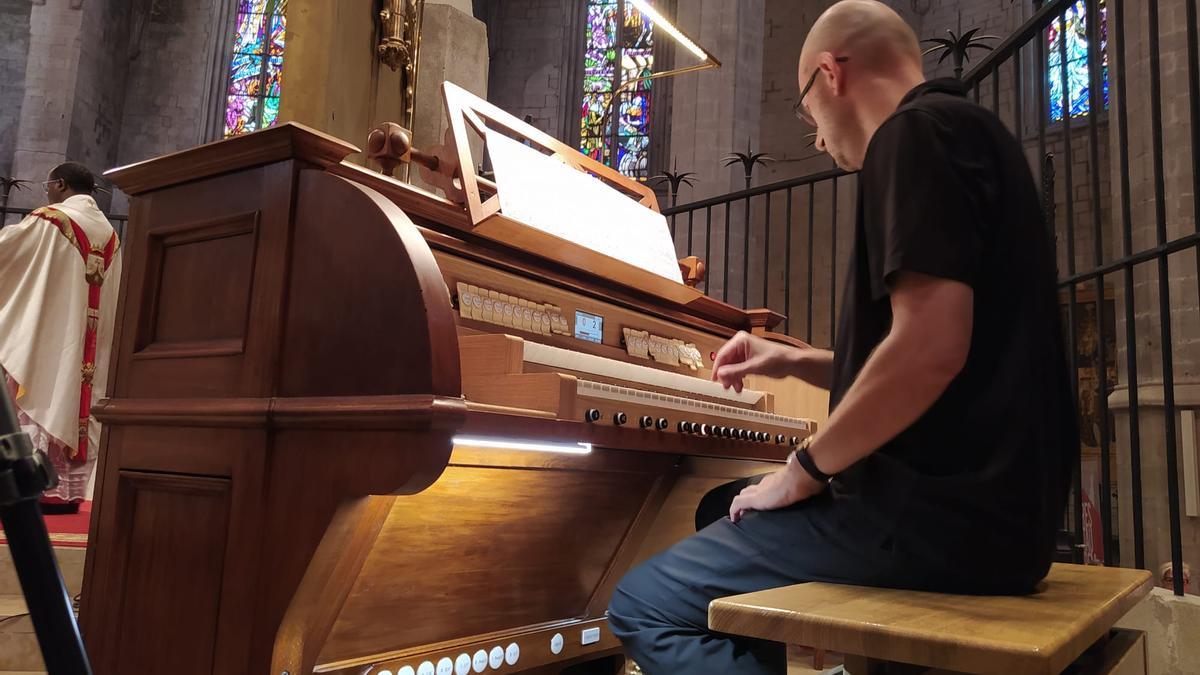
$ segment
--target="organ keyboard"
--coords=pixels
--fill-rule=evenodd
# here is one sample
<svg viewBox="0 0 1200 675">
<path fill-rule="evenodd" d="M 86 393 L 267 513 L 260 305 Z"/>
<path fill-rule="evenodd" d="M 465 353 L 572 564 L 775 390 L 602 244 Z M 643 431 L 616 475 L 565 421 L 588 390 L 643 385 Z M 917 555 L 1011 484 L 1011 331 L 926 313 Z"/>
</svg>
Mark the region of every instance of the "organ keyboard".
<svg viewBox="0 0 1200 675">
<path fill-rule="evenodd" d="M 343 160 L 354 147 L 297 125 L 282 126 L 116 170 L 108 176 L 132 197 L 111 396 L 94 411 L 105 424 L 81 616 L 97 673 L 378 673 L 557 672 L 568 665 L 611 673 L 622 657 L 603 615 L 613 586 L 632 565 L 693 531 L 692 512 L 702 493 L 723 481 L 776 468 L 794 444 L 814 430 L 822 402 L 798 385 L 757 379 L 739 393 L 711 382 L 711 355 L 739 329 L 766 335 L 783 317 L 765 310 L 742 311 L 689 287 L 511 219 L 496 202 L 498 186 L 474 175 L 471 160 L 447 167 L 445 157 L 467 158 L 466 124 L 521 137 L 656 209 L 652 193 L 490 106 L 447 86 L 455 148 L 433 152 L 458 204 Z"/>
</svg>

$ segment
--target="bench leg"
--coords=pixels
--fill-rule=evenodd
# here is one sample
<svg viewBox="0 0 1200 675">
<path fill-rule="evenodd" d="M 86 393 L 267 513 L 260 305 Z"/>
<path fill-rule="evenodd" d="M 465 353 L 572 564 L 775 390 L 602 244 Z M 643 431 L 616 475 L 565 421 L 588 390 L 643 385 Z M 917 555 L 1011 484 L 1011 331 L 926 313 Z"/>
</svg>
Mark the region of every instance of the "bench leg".
<svg viewBox="0 0 1200 675">
<path fill-rule="evenodd" d="M 846 675 L 925 675 L 948 674 L 952 671 L 939 670 L 932 670 L 923 666 L 884 661 L 868 657 L 846 654 L 844 660 L 844 664 Z"/>
</svg>

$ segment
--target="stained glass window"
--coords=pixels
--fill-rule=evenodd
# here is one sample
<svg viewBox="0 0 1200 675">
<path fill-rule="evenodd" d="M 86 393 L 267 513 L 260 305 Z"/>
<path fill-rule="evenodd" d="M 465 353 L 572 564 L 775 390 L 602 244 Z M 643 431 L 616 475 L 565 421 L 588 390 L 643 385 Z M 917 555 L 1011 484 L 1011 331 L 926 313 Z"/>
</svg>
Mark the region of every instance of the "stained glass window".
<svg viewBox="0 0 1200 675">
<path fill-rule="evenodd" d="M 648 178 L 649 124 L 652 97 L 650 80 L 638 81 L 622 92 L 610 107 L 610 102 L 621 83 L 651 74 L 653 67 L 653 34 L 651 22 L 640 14 L 631 2 L 616 0 L 588 0 L 584 81 L 582 96 L 580 150 L 596 160 L 616 168 L 625 175 L 642 180 Z"/>
<path fill-rule="evenodd" d="M 281 89 L 281 73 L 284 49 L 286 0 L 239 0 L 226 98 L 224 136 L 229 137 L 272 126 L 277 120 Z"/>
<path fill-rule="evenodd" d="M 1088 92 L 1090 86 L 1089 59 L 1089 45 L 1087 33 L 1087 6 L 1084 0 L 1080 0 L 1065 11 L 1064 21 L 1054 22 L 1047 31 L 1048 48 L 1047 63 L 1050 115 L 1052 121 L 1062 121 L 1065 107 L 1072 118 L 1088 114 L 1090 107 Z M 1101 80 L 1103 84 L 1103 107 L 1108 108 L 1109 95 L 1107 41 L 1107 9 L 1105 0 L 1099 0 L 1099 25 Z M 1067 92 L 1063 92 L 1063 75 L 1065 69 Z"/>
</svg>

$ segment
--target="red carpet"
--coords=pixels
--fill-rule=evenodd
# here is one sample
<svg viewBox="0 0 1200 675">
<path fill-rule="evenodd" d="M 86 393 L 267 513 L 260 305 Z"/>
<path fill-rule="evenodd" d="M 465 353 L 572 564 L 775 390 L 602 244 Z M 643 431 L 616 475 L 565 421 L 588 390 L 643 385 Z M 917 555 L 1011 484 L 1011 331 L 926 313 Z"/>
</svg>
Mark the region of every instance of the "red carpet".
<svg viewBox="0 0 1200 675">
<path fill-rule="evenodd" d="M 46 515 L 44 518 L 50 535 L 51 543 L 55 546 L 86 548 L 90 517 L 91 501 L 82 502 L 79 513 L 68 515 Z M 6 544 L 7 540 L 2 529 L 0 529 L 0 544 Z"/>
</svg>

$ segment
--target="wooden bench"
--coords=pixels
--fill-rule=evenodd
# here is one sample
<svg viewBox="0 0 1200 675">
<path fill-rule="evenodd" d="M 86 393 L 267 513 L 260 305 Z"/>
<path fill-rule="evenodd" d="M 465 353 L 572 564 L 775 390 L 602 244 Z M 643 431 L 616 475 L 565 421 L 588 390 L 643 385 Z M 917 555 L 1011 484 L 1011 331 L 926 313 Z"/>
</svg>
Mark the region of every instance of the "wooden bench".
<svg viewBox="0 0 1200 675">
<path fill-rule="evenodd" d="M 1144 673 L 1144 636 L 1136 631 L 1111 631 L 1113 624 L 1151 590 L 1153 578 L 1149 571 L 1063 564 L 1055 564 L 1037 592 L 1028 596 L 969 596 L 819 583 L 807 583 L 714 600 L 709 607 L 709 628 L 718 631 L 845 653 L 849 675 L 883 672 L 947 672 L 1057 675 L 1072 665 L 1072 673 Z"/>
</svg>

